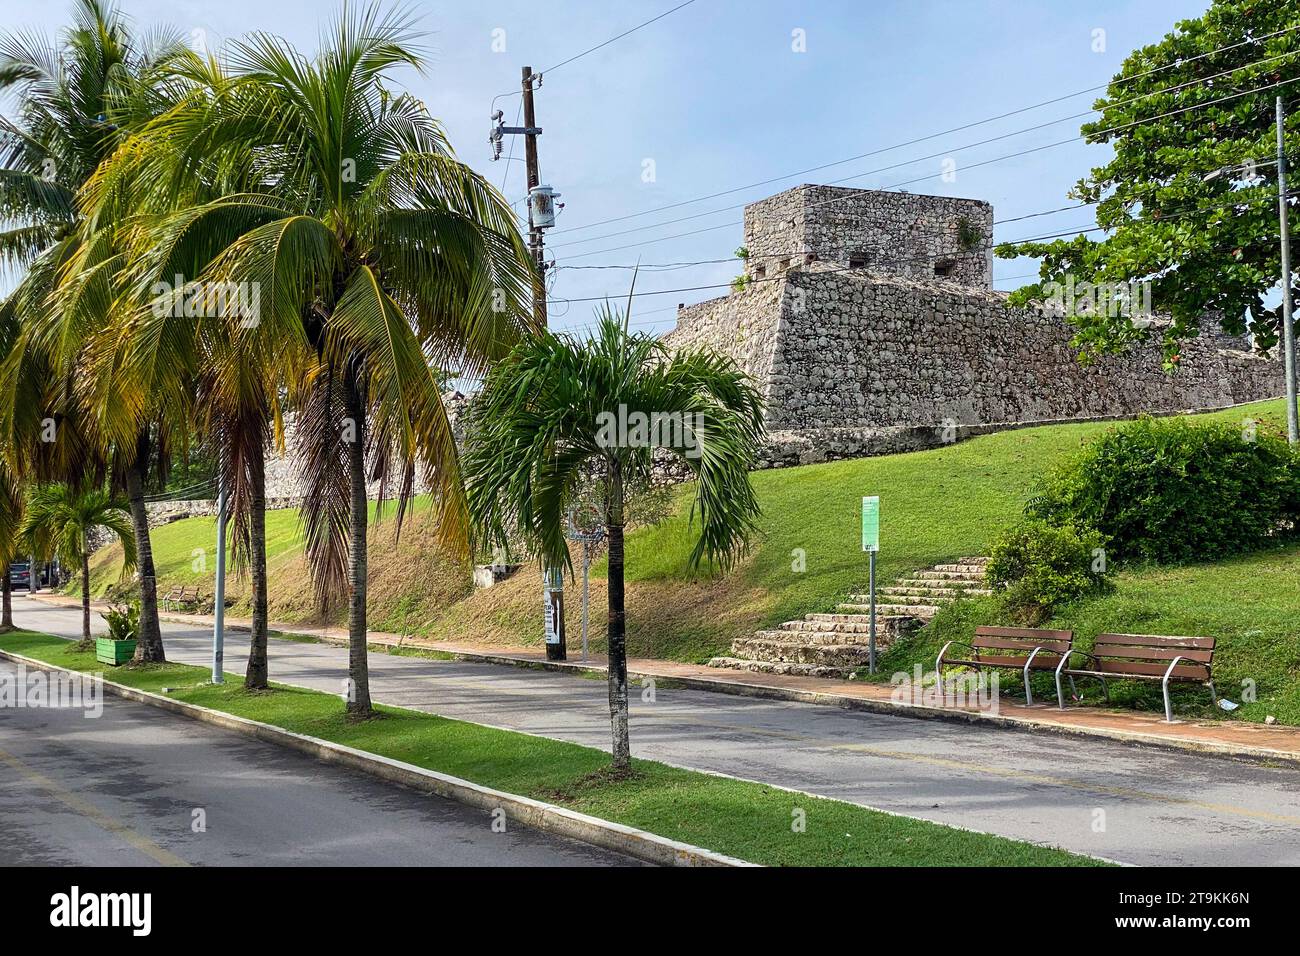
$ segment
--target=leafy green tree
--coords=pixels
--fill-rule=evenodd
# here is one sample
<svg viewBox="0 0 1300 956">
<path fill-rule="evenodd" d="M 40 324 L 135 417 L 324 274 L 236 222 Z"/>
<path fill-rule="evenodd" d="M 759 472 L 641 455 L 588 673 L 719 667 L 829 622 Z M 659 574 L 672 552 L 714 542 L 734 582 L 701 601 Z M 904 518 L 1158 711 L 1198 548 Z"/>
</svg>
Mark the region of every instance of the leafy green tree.
<svg viewBox="0 0 1300 956">
<path fill-rule="evenodd" d="M 1281 332 L 1281 307 L 1265 304 L 1280 278 L 1274 102 L 1279 93 L 1292 102 L 1286 133 L 1287 155 L 1300 156 L 1300 118 L 1295 111 L 1296 84 L 1264 89 L 1300 79 L 1300 9 L 1295 4 L 1253 0 L 1215 0 L 1203 16 L 1182 22 L 1160 41 L 1131 53 L 1096 106 L 1099 117 L 1081 128 L 1088 142 L 1110 144 L 1115 156 L 1080 180 L 1069 195 L 1083 203 L 1096 204 L 1097 224 L 1109 232 L 1102 238 L 1081 237 L 998 246 L 999 257 L 1041 257 L 1040 282 L 1013 292 L 1012 303 L 1021 304 L 1048 298 L 1047 282 L 1110 283 L 1150 282 L 1153 309 L 1172 315 L 1172 325 L 1157 325 L 1168 368 L 1177 367 L 1181 341 L 1197 333 L 1209 316 L 1231 334 L 1251 333 L 1260 350 L 1274 347 Z M 1076 342 L 1087 355 L 1121 350 L 1154 334 L 1148 323 L 1132 321 L 1131 309 L 1080 309 L 1070 318 L 1077 329 Z M 1206 178 L 1220 168 L 1230 172 Z"/>
<path fill-rule="evenodd" d="M 706 561 L 726 567 L 743 552 L 753 534 L 759 509 L 748 478 L 762 437 L 762 409 L 759 394 L 730 360 L 704 352 L 672 354 L 653 336 L 629 332 L 626 320 L 605 306 L 595 335 L 585 342 L 547 332 L 529 337 L 488 373 L 469 437 L 464 462 L 468 498 L 475 523 L 492 540 L 504 543 L 511 528 L 517 528 L 545 566 L 573 568 L 565 538 L 566 512 L 593 482 L 602 507 L 608 546 L 608 684 L 614 770 L 630 769 L 624 587 L 624 533 L 626 494 L 631 486 L 649 484 L 655 451 L 684 462 L 696 478 L 692 517 L 699 520 L 699 537 L 690 558 L 693 568 Z"/>
<path fill-rule="evenodd" d="M 83 620 L 81 648 L 88 649 L 92 644 L 90 625 L 90 588 L 89 567 L 90 541 L 93 534 L 102 529 L 120 538 L 124 557 L 123 574 L 135 568 L 136 556 L 132 524 L 123 504 L 101 489 L 79 490 L 62 482 L 35 487 L 29 492 L 20 533 L 38 559 L 45 560 L 57 555 L 63 563 L 80 568 Z"/>
</svg>

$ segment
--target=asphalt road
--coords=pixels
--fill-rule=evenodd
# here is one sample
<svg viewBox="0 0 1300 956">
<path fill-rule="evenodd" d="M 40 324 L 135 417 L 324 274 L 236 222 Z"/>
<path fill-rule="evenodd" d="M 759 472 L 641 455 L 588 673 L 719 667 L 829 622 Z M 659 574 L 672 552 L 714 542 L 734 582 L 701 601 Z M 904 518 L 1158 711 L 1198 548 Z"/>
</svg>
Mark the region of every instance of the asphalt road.
<svg viewBox="0 0 1300 956">
<path fill-rule="evenodd" d="M 627 865 L 634 860 L 508 823 L 505 832 L 493 832 L 490 814 L 316 761 L 309 757 L 108 695 L 101 716 L 91 720 L 76 708 L 4 708 L 0 719 L 0 865 L 157 865 L 536 866 Z M 0 660 L 0 676 L 13 673 L 16 666 Z"/>
<path fill-rule="evenodd" d="M 634 755 L 771 783 L 910 815 L 1145 865 L 1300 865 L 1300 771 L 1219 757 L 1155 749 L 1106 740 L 1067 737 L 676 689 L 657 689 L 653 702 L 633 693 L 631 723 Z M 375 700 L 608 749 L 609 725 L 604 683 L 567 675 L 459 661 L 437 661 L 372 653 L 371 686 Z M 271 679 L 340 693 L 346 672 L 346 650 L 329 645 L 272 640 Z M 15 620 L 20 626 L 67 636 L 79 635 L 79 612 L 15 598 Z M 209 665 L 211 632 L 164 624 L 169 659 Z M 227 635 L 226 671 L 241 672 L 247 651 L 247 634 Z"/>
</svg>

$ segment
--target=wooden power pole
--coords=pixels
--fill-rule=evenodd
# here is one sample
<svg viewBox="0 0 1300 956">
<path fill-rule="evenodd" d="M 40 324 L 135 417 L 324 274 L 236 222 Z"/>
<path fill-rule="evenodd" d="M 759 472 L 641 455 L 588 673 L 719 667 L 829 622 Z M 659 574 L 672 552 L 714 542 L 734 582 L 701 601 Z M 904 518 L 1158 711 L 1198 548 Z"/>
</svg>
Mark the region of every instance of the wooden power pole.
<svg viewBox="0 0 1300 956">
<path fill-rule="evenodd" d="M 522 71 L 522 89 L 529 218 L 529 246 L 535 265 L 533 281 L 533 303 L 535 320 L 542 329 L 548 325 L 546 291 L 543 228 L 533 220 L 533 190 L 540 185 L 537 136 L 541 129 L 537 128 L 533 91 L 533 74 L 530 66 L 523 66 Z M 547 567 L 543 569 L 545 646 L 548 660 L 562 661 L 567 659 L 564 611 L 563 567 Z"/>
<path fill-rule="evenodd" d="M 542 229 L 533 222 L 531 193 L 533 189 L 540 185 L 540 176 L 538 154 L 537 129 L 533 92 L 533 74 L 530 66 L 523 66 L 522 71 L 522 86 L 524 126 L 529 132 L 525 133 L 525 155 L 529 196 L 529 246 L 536 268 L 533 284 L 534 314 L 539 326 L 545 328 L 548 323 L 545 282 L 544 241 Z"/>
</svg>

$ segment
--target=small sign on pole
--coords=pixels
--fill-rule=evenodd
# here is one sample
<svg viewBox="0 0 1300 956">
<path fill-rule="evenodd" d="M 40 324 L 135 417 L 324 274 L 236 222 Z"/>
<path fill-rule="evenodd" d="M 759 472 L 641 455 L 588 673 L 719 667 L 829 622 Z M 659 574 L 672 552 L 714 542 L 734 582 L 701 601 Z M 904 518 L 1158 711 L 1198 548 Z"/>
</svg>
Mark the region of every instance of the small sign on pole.
<svg viewBox="0 0 1300 956">
<path fill-rule="evenodd" d="M 879 496 L 863 496 L 862 501 L 862 547 L 869 555 L 869 673 L 874 674 L 876 670 L 876 628 L 875 571 L 876 557 L 879 547 L 880 503 Z"/>
</svg>

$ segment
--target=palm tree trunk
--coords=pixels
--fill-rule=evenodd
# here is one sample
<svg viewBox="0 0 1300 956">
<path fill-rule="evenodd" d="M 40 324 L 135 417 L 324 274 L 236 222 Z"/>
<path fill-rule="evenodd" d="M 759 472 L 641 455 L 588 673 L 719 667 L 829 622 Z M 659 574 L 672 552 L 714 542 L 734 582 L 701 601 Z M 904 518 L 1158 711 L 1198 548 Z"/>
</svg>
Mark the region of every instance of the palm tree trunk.
<svg viewBox="0 0 1300 956">
<path fill-rule="evenodd" d="M 89 557 L 83 545 L 83 551 L 81 561 L 82 621 L 82 638 L 81 645 L 82 649 L 89 650 L 92 646 L 90 618 L 90 604 L 91 600 L 90 587 Z"/>
<path fill-rule="evenodd" d="M 12 615 L 11 584 L 8 565 L 6 561 L 0 568 L 3 574 L 2 583 L 0 583 L 0 626 L 0 632 L 8 631 L 15 629 Z"/>
<path fill-rule="evenodd" d="M 619 463 L 611 460 L 608 469 L 607 493 L 608 497 L 606 518 L 608 549 L 608 635 L 607 644 L 608 666 L 608 694 L 612 731 L 612 766 L 615 771 L 626 771 L 630 768 L 629 714 L 625 628 L 624 572 L 624 516 L 622 475 Z"/>
<path fill-rule="evenodd" d="M 350 509 L 350 547 L 349 562 L 350 584 L 348 619 L 349 639 L 349 681 L 347 711 L 350 716 L 364 718 L 373 715 L 368 679 L 367 614 L 367 504 L 364 446 L 365 411 L 355 375 L 349 375 L 346 385 L 348 414 L 353 424 L 352 441 L 347 445 L 351 496 Z"/>
<path fill-rule="evenodd" d="M 249 658 L 246 672 L 245 687 L 249 689 L 265 689 L 268 685 L 268 594 L 265 522 L 265 487 L 264 450 L 261 445 L 255 443 L 249 458 L 249 474 L 251 494 L 250 531 L 251 535 L 252 623 Z"/>
<path fill-rule="evenodd" d="M 159 622 L 155 567 L 152 553 L 148 514 L 144 499 L 144 486 L 148 465 L 149 439 L 147 434 L 142 432 L 137 443 L 136 460 L 128 470 L 126 478 L 128 497 L 137 553 L 137 568 L 140 580 L 141 608 L 137 651 L 134 660 L 143 663 L 160 663 L 166 660 Z"/>
</svg>

